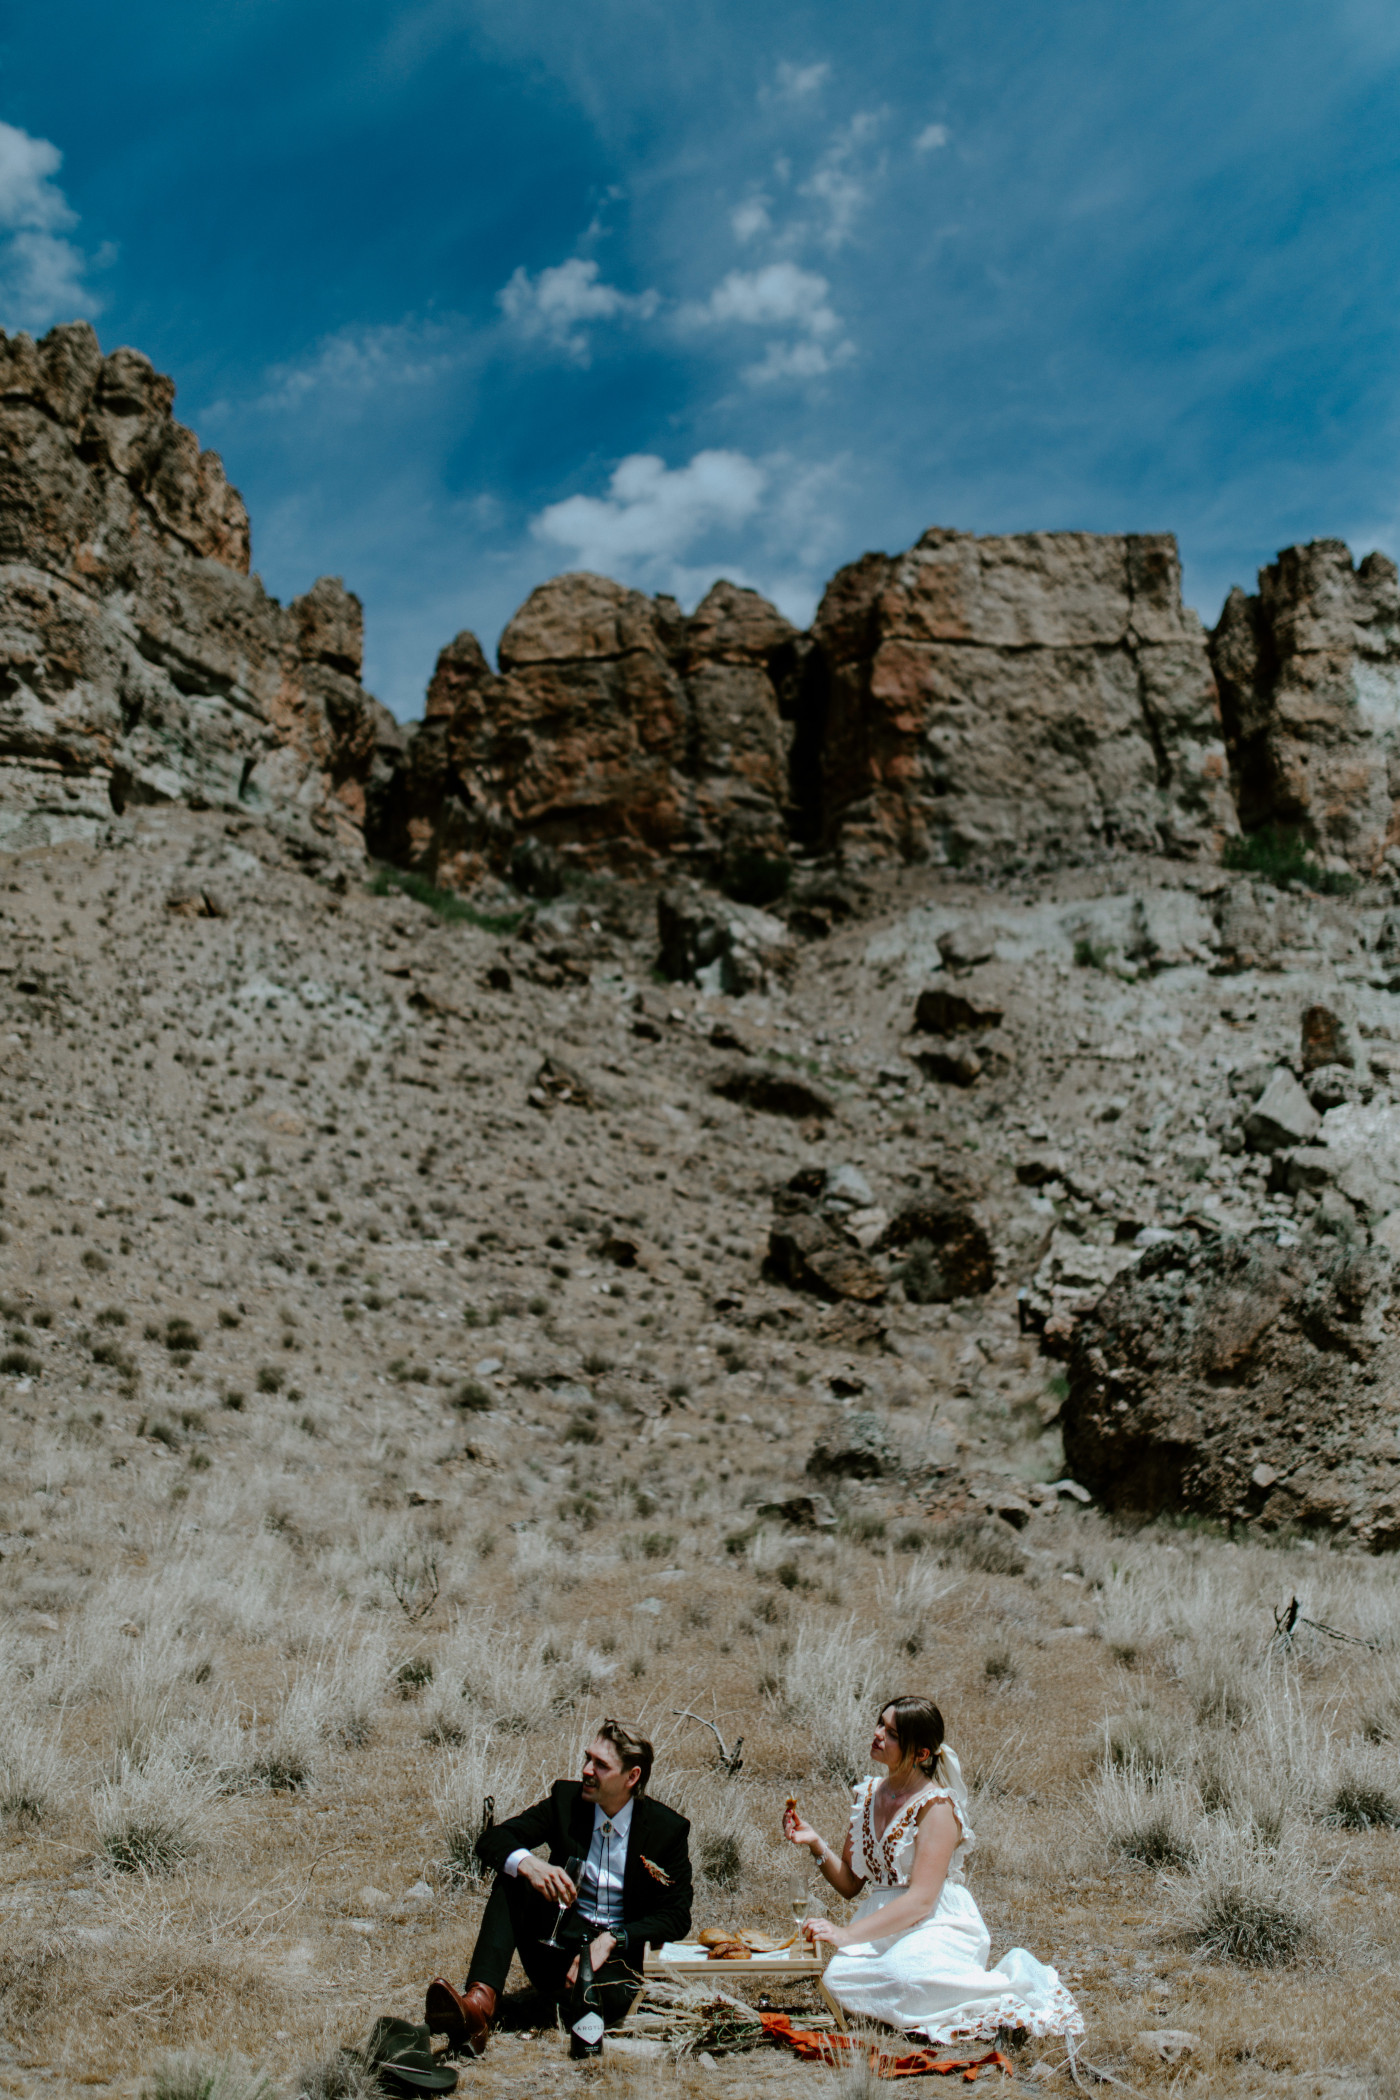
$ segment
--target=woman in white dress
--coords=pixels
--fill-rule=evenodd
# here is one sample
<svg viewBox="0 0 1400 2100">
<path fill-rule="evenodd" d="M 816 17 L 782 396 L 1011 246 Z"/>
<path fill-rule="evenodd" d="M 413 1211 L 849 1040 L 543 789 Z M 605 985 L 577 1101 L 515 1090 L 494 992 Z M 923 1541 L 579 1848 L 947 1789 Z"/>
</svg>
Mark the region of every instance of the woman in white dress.
<svg viewBox="0 0 1400 2100">
<path fill-rule="evenodd" d="M 824 1917 L 810 1917 L 801 1929 L 809 1939 L 829 1941 L 835 1950 L 824 1973 L 823 1984 L 847 2013 L 875 2019 L 940 2045 L 993 2041 L 1000 2029 L 1023 2029 L 1036 2036 L 1082 2033 L 1083 2017 L 1055 1971 L 1019 1948 L 1010 1950 L 995 1969 L 989 1968 L 990 1936 L 963 1879 L 963 1857 L 974 1841 L 960 1766 L 945 1740 L 939 1708 L 924 1698 L 898 1697 L 883 1705 L 869 1752 L 882 1775 L 857 1784 L 850 1824 L 840 1857 L 789 1807 L 784 1818 L 784 1836 L 811 1851 L 829 1885 L 845 1898 L 867 1892 L 849 1924 L 837 1927 Z"/>
</svg>

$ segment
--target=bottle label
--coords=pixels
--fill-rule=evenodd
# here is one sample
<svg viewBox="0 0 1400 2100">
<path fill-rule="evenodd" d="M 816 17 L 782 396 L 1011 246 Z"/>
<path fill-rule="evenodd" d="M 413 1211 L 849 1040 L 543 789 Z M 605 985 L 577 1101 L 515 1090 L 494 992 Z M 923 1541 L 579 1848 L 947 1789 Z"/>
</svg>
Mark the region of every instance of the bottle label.
<svg viewBox="0 0 1400 2100">
<path fill-rule="evenodd" d="M 585 2012 L 573 2025 L 572 2032 L 581 2042 L 590 2047 L 596 2046 L 601 2040 L 605 2031 L 605 2023 L 603 2017 L 595 2011 Z"/>
</svg>

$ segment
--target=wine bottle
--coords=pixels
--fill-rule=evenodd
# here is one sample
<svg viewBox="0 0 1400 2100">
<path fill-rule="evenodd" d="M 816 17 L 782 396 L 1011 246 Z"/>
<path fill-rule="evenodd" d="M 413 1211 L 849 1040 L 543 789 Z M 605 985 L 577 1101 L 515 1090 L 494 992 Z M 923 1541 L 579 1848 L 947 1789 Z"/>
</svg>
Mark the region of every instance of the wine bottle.
<svg viewBox="0 0 1400 2100">
<path fill-rule="evenodd" d="M 580 1950 L 577 1978 L 570 2006 L 570 2036 L 569 2053 L 571 2058 L 601 2058 L 605 2023 L 598 2006 L 598 1993 L 592 1965 L 590 1944 L 585 1941 Z"/>
</svg>

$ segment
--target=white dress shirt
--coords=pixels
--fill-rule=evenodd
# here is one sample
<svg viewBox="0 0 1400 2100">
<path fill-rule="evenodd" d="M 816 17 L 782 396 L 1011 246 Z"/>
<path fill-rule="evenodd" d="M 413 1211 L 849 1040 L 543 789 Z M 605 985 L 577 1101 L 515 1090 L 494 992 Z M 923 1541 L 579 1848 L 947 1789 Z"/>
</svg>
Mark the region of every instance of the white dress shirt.
<svg viewBox="0 0 1400 2100">
<path fill-rule="evenodd" d="M 629 1836 L 634 1804 L 631 1796 L 616 1814 L 609 1818 L 598 1803 L 594 1807 L 594 1827 L 588 1855 L 580 1877 L 578 1907 L 582 1916 L 613 1931 L 623 1924 L 623 1884 Z M 517 1848 L 505 1860 L 504 1873 L 517 1876 L 522 1861 L 529 1856 L 529 1848 Z"/>
</svg>

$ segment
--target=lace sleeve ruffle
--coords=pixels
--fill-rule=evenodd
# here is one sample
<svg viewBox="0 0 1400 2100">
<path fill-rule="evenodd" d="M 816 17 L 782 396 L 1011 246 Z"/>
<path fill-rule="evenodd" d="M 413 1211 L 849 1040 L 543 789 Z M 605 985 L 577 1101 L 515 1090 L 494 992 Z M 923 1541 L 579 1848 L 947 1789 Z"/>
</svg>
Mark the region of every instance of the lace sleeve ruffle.
<svg viewBox="0 0 1400 2100">
<path fill-rule="evenodd" d="M 936 1786 L 930 1788 L 919 1797 L 915 1805 L 917 1812 L 910 1819 L 907 1829 L 901 1834 L 894 1848 L 893 1861 L 896 1874 L 901 1882 L 907 1882 L 912 1874 L 919 1826 L 919 1817 L 924 1809 L 937 1801 L 945 1801 L 950 1805 L 957 1821 L 960 1835 L 949 1865 L 947 1880 L 957 1882 L 962 1880 L 965 1857 L 970 1840 L 965 1816 L 954 1791 L 950 1787 Z"/>
</svg>

